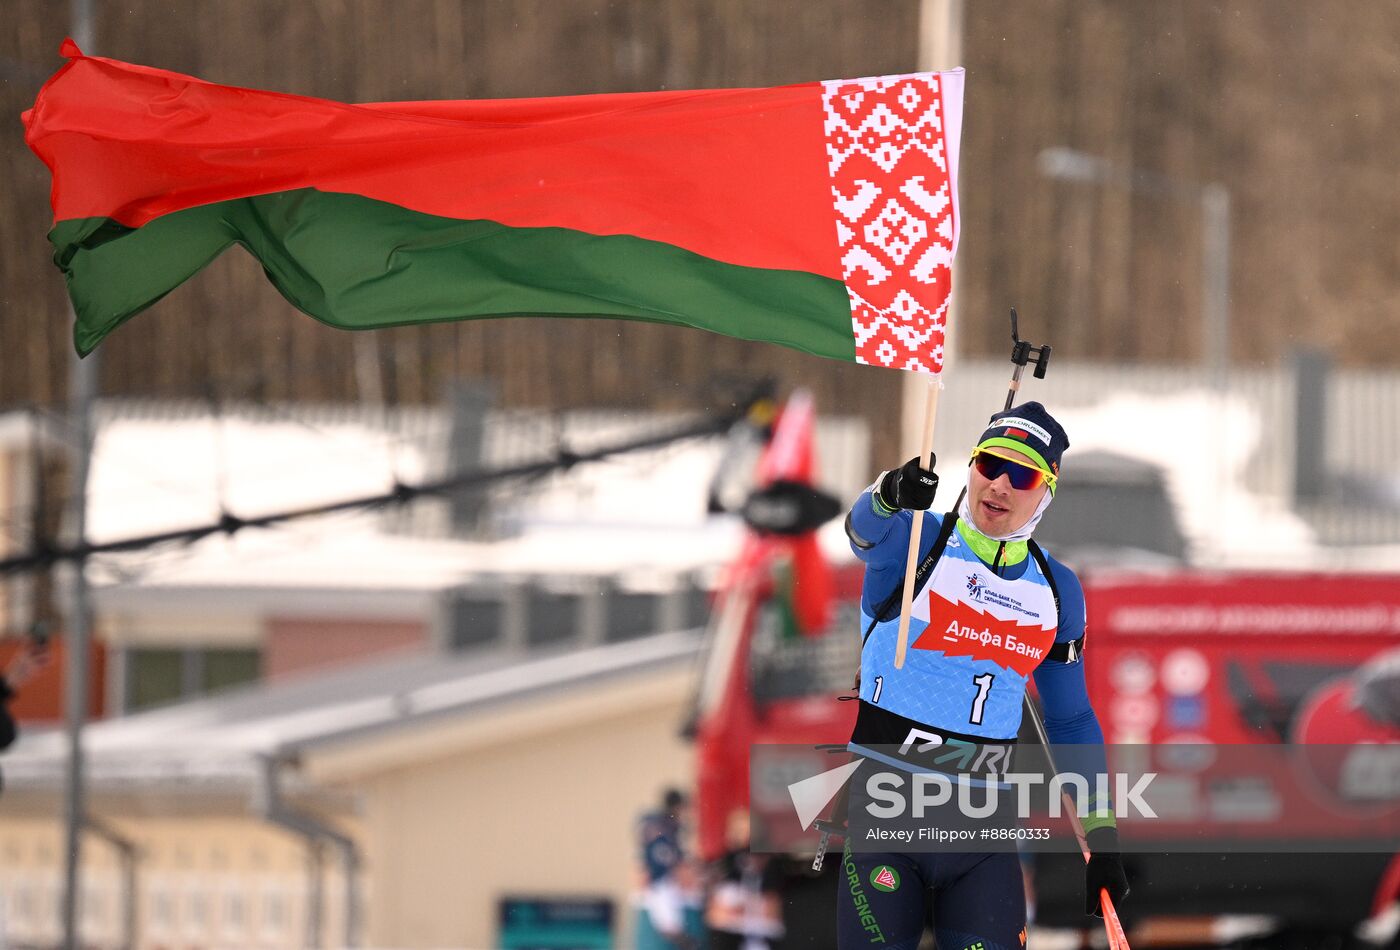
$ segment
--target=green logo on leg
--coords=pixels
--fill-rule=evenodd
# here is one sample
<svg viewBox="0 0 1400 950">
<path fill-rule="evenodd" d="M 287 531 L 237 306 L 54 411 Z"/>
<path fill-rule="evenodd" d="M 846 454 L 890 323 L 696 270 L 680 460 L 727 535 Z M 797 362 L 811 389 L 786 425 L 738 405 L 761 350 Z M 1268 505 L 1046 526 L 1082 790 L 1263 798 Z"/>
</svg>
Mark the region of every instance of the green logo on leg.
<svg viewBox="0 0 1400 950">
<path fill-rule="evenodd" d="M 878 891 L 891 892 L 897 890 L 900 884 L 899 874 L 891 867 L 887 865 L 881 865 L 872 870 L 870 877 L 870 882 Z"/>
</svg>

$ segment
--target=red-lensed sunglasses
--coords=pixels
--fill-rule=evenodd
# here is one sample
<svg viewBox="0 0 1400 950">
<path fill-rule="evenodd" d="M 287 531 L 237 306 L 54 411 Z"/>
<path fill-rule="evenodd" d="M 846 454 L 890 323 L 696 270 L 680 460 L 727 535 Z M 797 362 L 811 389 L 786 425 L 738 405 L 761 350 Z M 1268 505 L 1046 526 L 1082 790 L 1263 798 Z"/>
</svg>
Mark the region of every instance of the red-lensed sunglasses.
<svg viewBox="0 0 1400 950">
<path fill-rule="evenodd" d="M 1008 476 L 1011 487 L 1022 491 L 1035 489 L 1045 484 L 1053 485 L 1056 477 L 1038 468 L 982 448 L 973 453 L 972 461 L 981 475 L 989 481 L 994 481 L 1004 474 Z"/>
</svg>

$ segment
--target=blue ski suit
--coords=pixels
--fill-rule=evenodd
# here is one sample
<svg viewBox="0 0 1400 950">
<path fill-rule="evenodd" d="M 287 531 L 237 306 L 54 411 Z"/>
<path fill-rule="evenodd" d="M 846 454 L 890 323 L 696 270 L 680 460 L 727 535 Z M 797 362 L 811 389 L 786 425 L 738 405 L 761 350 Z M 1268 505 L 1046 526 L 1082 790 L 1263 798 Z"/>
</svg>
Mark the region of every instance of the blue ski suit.
<svg viewBox="0 0 1400 950">
<path fill-rule="evenodd" d="M 903 583 L 912 517 L 923 517 L 920 560 L 934 547 L 948 514 L 900 510 L 890 514 L 873 504 L 869 489 L 855 502 L 846 526 L 855 553 L 866 565 L 862 599 L 862 651 L 858 720 L 849 747 L 877 764 L 899 768 L 901 762 L 884 753 L 912 736 L 911 730 L 980 743 L 1013 742 L 1019 729 L 1026 685 L 1033 674 L 1042 703 L 1046 730 L 1052 744 L 1073 744 L 1090 752 L 1073 766 L 1088 773 L 1105 771 L 1102 732 L 1087 694 L 1083 661 L 1085 604 L 1082 587 L 1073 571 L 1053 559 L 1010 544 L 998 552 L 1006 561 L 978 556 L 997 546 L 959 518 L 947 535 L 945 548 L 914 599 L 904 668 L 893 667 L 898 616 L 876 621 L 876 612 Z M 919 944 L 931 898 L 934 929 L 940 950 L 1021 950 L 1025 945 L 1026 908 L 1019 859 L 1015 853 L 870 853 L 852 849 L 848 840 L 838 878 L 838 944 L 840 948 L 915 948 Z"/>
</svg>

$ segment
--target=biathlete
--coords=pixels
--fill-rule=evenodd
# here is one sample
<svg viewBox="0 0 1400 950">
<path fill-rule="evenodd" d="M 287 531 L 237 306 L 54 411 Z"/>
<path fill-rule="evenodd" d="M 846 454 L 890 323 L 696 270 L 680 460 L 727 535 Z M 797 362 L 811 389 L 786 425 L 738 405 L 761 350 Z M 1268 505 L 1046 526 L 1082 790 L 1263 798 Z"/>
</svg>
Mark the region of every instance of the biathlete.
<svg viewBox="0 0 1400 950">
<path fill-rule="evenodd" d="M 1095 775 L 1106 772 L 1102 732 L 1087 694 L 1084 670 L 1085 604 L 1082 586 L 1072 571 L 1043 552 L 1030 538 L 1056 491 L 1062 455 L 1070 443 L 1063 429 L 1039 403 L 1029 402 L 993 416 L 972 454 L 965 494 L 956 513 L 930 514 L 938 479 L 915 460 L 882 475 L 855 501 L 845 525 L 854 552 L 866 565 L 862 597 L 862 647 L 858 715 L 849 748 L 880 768 L 910 766 L 891 750 L 937 747 L 946 742 L 971 742 L 983 747 L 1014 743 L 1020 726 L 1026 683 L 1033 674 L 1043 706 L 1046 731 L 1053 745 L 1072 744 L 1081 752 L 1073 764 L 1093 789 Z M 848 837 L 838 878 L 839 948 L 916 948 L 931 901 L 935 937 L 942 950 L 1023 950 L 1027 908 L 1017 853 L 870 853 L 854 850 Z M 1090 798 L 1084 825 L 1092 856 L 1086 870 L 1086 912 L 1097 914 L 1101 887 L 1117 902 L 1128 892 L 1112 810 Z M 927 573 L 914 598 L 904 668 L 894 668 L 900 598 L 913 516 L 924 518 L 919 558 Z"/>
</svg>

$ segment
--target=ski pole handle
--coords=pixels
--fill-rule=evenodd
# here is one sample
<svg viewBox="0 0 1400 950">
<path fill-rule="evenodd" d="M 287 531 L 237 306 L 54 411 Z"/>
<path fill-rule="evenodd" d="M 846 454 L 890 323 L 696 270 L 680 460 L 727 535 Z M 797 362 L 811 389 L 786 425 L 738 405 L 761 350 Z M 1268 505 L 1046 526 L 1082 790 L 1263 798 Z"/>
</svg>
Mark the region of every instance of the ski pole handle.
<svg viewBox="0 0 1400 950">
<path fill-rule="evenodd" d="M 829 844 L 830 834 L 827 830 L 822 830 L 820 836 L 813 862 L 811 868 L 815 872 L 819 872 L 823 869 L 824 860 Z"/>
</svg>

